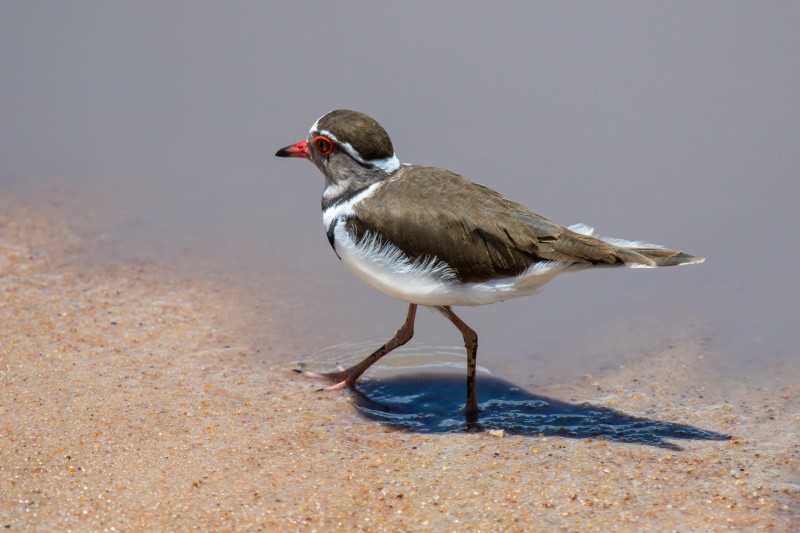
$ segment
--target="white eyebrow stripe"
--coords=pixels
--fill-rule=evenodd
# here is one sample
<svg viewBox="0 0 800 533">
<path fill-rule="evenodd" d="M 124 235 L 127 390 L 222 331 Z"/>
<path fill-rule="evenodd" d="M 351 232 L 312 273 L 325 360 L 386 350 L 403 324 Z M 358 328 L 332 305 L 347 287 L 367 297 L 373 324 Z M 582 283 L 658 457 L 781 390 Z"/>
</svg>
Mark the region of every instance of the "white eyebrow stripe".
<svg viewBox="0 0 800 533">
<path fill-rule="evenodd" d="M 401 164 L 395 154 L 389 157 L 381 159 L 369 161 L 365 160 L 349 143 L 340 141 L 337 137 L 327 130 L 316 130 L 317 122 L 312 127 L 311 132 L 317 131 L 321 135 L 325 136 L 339 144 L 353 159 L 364 165 L 374 166 L 390 174 L 400 168 Z"/>
</svg>

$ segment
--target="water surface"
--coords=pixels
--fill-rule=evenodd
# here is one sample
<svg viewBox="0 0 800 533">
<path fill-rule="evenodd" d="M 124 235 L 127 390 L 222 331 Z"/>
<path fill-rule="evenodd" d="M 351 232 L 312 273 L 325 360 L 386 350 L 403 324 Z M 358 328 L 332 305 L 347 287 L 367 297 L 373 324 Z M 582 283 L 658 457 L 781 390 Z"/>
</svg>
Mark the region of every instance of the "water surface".
<svg viewBox="0 0 800 533">
<path fill-rule="evenodd" d="M 458 312 L 480 335 L 479 363 L 500 377 L 543 382 L 592 374 L 688 337 L 722 355 L 714 363 L 720 376 L 798 374 L 796 319 L 800 294 L 793 269 L 800 259 L 796 233 L 800 133 L 798 4 L 746 4 L 573 6 L 541 4 L 496 10 L 452 4 L 424 4 L 374 5 L 328 10 L 329 6 L 150 4 L 6 4 L 0 10 L 0 189 L 5 193 L 94 206 L 73 221 L 89 234 L 99 235 L 115 260 L 151 258 L 222 271 L 239 280 L 260 280 L 264 300 L 283 300 L 287 315 L 308 333 L 297 359 L 333 365 L 325 350 L 349 341 L 375 347 L 395 332 L 405 316 L 406 306 L 363 285 L 341 266 L 323 236 L 319 208 L 323 177 L 307 162 L 273 158 L 274 150 L 303 138 L 314 119 L 331 109 L 348 106 L 371 114 L 390 131 L 400 160 L 446 167 L 493 188 L 560 223 L 586 222 L 607 235 L 655 242 L 708 257 L 705 265 L 657 270 L 606 270 L 561 276 L 534 297 Z M 459 332 L 437 314 L 420 313 L 409 357 L 430 357 L 431 364 L 452 362 L 461 348 Z M 335 355 L 357 359 L 363 354 L 350 351 Z"/>
</svg>

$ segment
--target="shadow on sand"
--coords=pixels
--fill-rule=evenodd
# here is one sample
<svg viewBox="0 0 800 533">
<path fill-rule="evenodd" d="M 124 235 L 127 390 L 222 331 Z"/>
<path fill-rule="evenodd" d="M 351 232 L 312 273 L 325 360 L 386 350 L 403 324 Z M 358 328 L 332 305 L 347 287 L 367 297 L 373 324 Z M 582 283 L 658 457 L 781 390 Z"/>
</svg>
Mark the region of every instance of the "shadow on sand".
<svg viewBox="0 0 800 533">
<path fill-rule="evenodd" d="M 681 451 L 681 447 L 665 439 L 714 440 L 728 440 L 730 436 L 690 426 L 630 416 L 609 408 L 595 406 L 587 403 L 573 404 L 529 393 L 504 380 L 485 375 L 478 375 L 478 393 L 480 412 L 476 420 L 467 419 L 463 413 L 465 386 L 463 375 L 437 375 L 403 376 L 361 381 L 353 391 L 354 402 L 361 415 L 397 429 L 427 433 L 441 433 L 503 429 L 509 434 L 529 436 L 556 436 L 580 439 L 587 438 L 604 438 L 612 441 L 647 445 Z"/>
</svg>

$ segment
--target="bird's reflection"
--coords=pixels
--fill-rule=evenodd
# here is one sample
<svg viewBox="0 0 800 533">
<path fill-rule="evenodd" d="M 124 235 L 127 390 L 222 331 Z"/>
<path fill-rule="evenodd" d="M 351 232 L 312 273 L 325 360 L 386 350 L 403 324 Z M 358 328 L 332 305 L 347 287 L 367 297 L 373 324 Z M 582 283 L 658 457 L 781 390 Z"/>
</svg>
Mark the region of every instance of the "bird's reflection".
<svg viewBox="0 0 800 533">
<path fill-rule="evenodd" d="M 476 419 L 467 419 L 463 413 L 464 379 L 462 375 L 427 374 L 369 379 L 359 382 L 354 390 L 353 398 L 358 411 L 364 417 L 401 430 L 430 433 L 439 433 L 501 429 L 510 434 L 532 436 L 558 436 L 572 438 L 604 438 L 612 441 L 641 444 L 676 450 L 682 449 L 670 441 L 674 439 L 707 440 L 728 440 L 727 435 L 687 425 L 631 416 L 606 407 L 595 406 L 587 403 L 573 404 L 529 393 L 509 382 L 489 375 L 480 375 L 478 381 L 478 391 L 480 412 Z"/>
</svg>

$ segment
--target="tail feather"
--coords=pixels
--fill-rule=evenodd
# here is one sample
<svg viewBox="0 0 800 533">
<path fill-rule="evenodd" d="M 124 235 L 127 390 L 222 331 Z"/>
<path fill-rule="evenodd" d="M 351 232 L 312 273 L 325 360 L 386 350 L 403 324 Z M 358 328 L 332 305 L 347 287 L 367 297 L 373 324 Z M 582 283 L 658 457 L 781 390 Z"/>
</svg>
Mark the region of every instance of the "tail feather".
<svg viewBox="0 0 800 533">
<path fill-rule="evenodd" d="M 568 227 L 571 231 L 596 238 L 613 245 L 618 248 L 618 256 L 626 263 L 646 267 L 671 266 L 689 264 L 698 264 L 704 262 L 705 257 L 695 256 L 681 251 L 668 249 L 660 245 L 639 241 L 631 241 L 623 239 L 602 236 L 596 233 L 593 227 L 580 223 Z"/>
<path fill-rule="evenodd" d="M 704 262 L 705 257 L 696 256 L 680 251 L 663 248 L 627 248 L 629 250 L 642 255 L 654 261 L 655 266 L 672 266 L 690 264 L 698 264 Z"/>
</svg>

